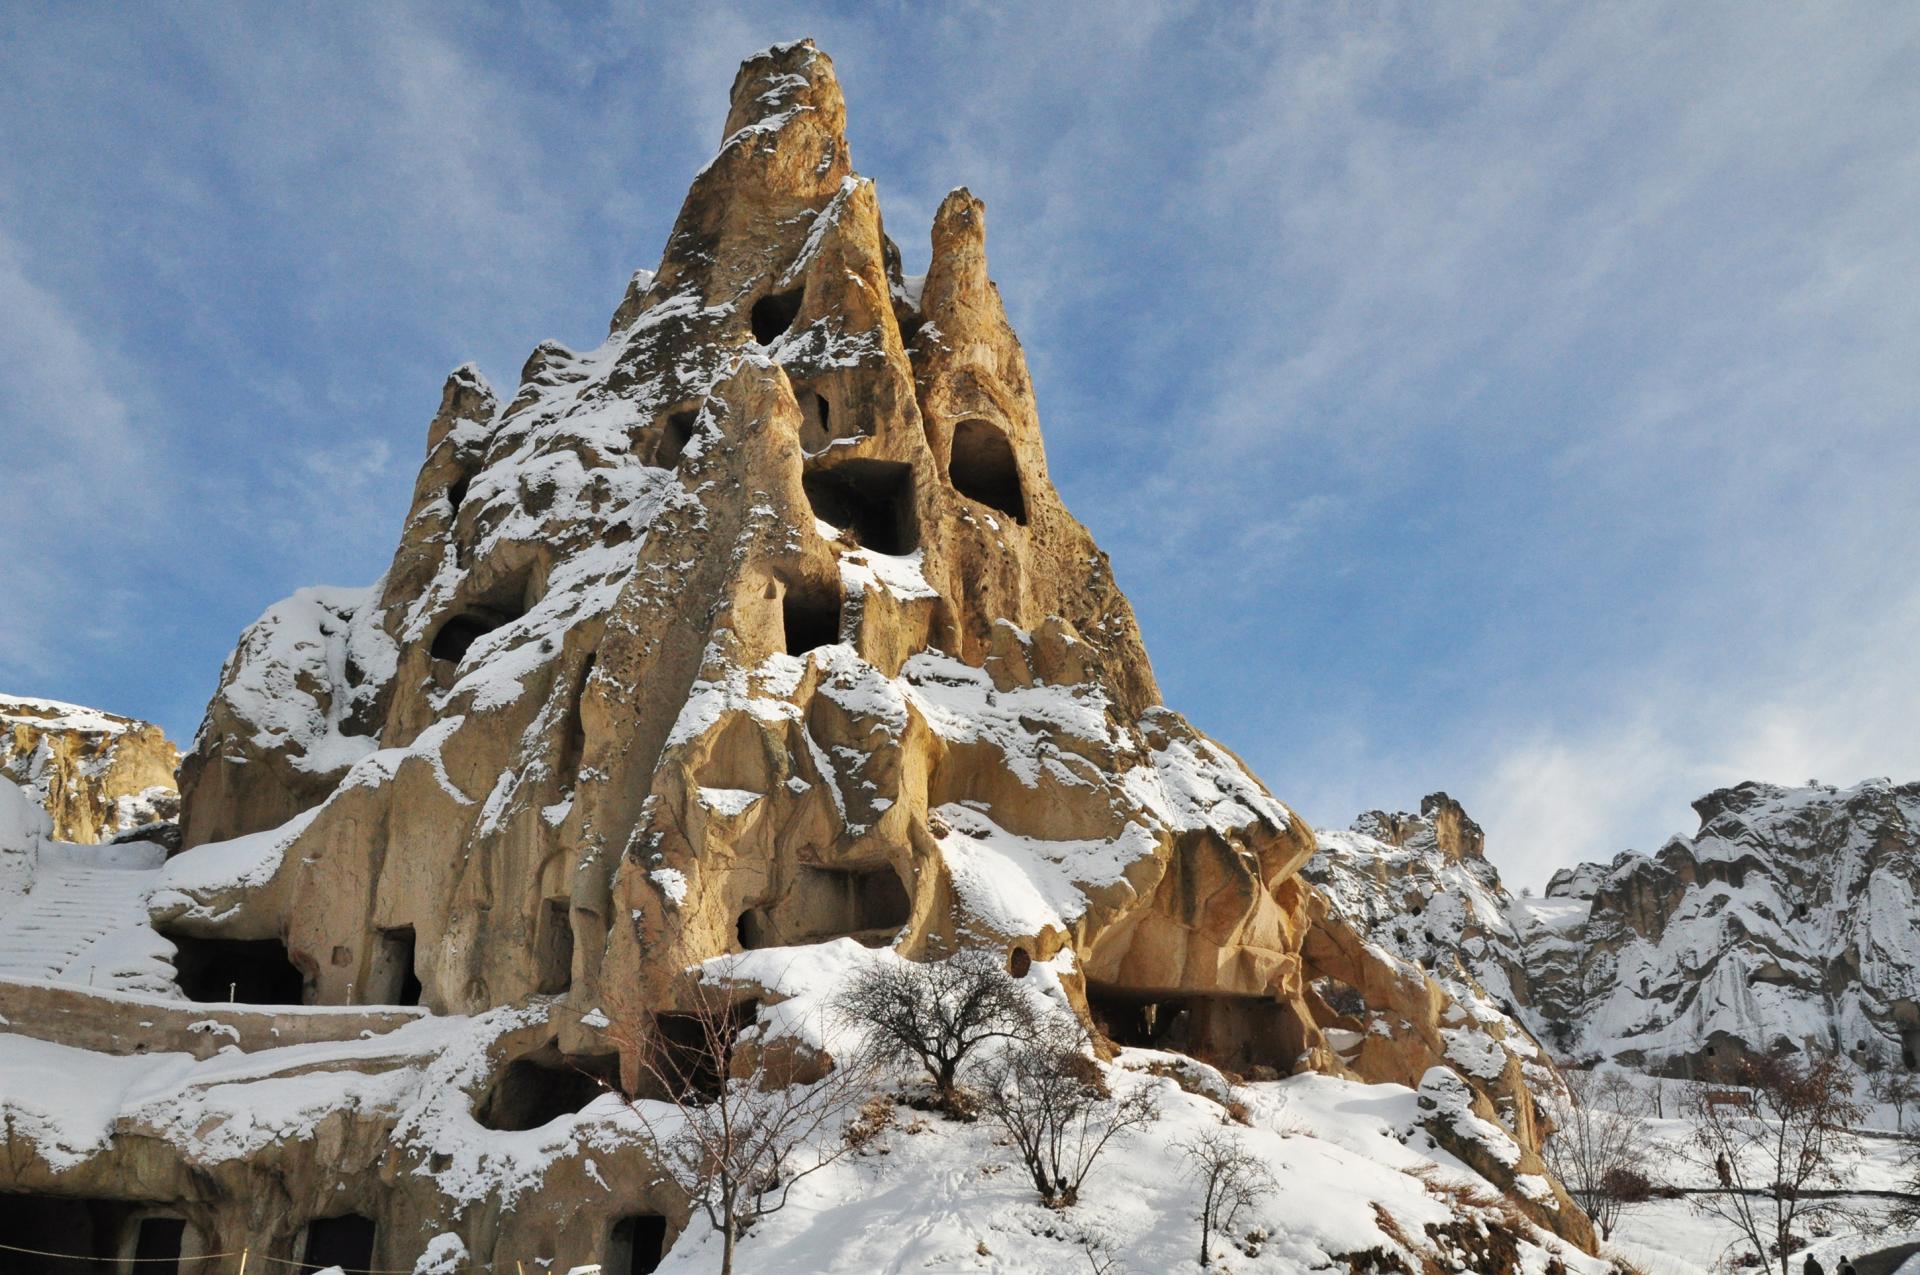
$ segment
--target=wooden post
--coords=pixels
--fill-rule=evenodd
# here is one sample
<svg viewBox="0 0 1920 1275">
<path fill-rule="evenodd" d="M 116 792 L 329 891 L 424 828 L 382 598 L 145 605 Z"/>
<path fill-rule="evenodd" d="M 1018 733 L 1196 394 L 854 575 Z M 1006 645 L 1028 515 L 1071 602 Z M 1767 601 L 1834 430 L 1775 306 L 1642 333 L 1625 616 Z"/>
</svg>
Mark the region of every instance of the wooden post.
<svg viewBox="0 0 1920 1275">
<path fill-rule="evenodd" d="M 243 1248 L 238 1275 L 245 1275 L 250 1248 Z"/>
</svg>

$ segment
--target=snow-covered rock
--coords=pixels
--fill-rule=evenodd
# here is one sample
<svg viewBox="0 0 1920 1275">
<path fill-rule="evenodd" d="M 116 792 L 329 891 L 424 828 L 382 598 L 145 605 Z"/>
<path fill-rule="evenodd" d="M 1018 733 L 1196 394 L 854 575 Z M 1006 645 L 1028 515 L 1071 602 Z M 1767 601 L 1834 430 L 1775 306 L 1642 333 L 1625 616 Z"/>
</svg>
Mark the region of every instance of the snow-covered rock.
<svg viewBox="0 0 1920 1275">
<path fill-rule="evenodd" d="M 63 841 L 87 843 L 106 841 L 176 819 L 180 805 L 174 777 L 180 757 L 157 725 L 95 709 L 45 699 L 0 695 L 0 777 L 22 787 L 50 816 L 53 836 Z"/>
<path fill-rule="evenodd" d="M 1708 794 L 1693 804 L 1702 822 L 1693 837 L 1676 836 L 1652 855 L 1624 853 L 1608 865 L 1587 865 L 1555 875 L 1543 900 L 1531 902 L 1528 947 L 1535 1010 L 1556 1046 L 1568 1052 L 1683 1074 L 1749 1052 L 1836 1048 L 1866 1066 L 1914 1066 L 1920 1047 L 1920 911 L 1920 785 L 1874 779 L 1846 788 L 1745 783 Z"/>
</svg>

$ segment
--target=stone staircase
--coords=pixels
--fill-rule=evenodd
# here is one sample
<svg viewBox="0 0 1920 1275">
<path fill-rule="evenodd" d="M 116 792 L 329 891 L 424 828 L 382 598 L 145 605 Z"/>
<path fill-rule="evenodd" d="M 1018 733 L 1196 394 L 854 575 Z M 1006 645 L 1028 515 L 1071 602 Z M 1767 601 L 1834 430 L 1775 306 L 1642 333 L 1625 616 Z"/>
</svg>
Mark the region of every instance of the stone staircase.
<svg viewBox="0 0 1920 1275">
<path fill-rule="evenodd" d="M 88 867 L 71 862 L 41 862 L 31 889 L 0 917 L 0 977 L 61 981 L 71 970 L 87 968 L 86 953 L 106 934 L 145 923 L 145 904 L 161 874 L 153 869 Z"/>
</svg>

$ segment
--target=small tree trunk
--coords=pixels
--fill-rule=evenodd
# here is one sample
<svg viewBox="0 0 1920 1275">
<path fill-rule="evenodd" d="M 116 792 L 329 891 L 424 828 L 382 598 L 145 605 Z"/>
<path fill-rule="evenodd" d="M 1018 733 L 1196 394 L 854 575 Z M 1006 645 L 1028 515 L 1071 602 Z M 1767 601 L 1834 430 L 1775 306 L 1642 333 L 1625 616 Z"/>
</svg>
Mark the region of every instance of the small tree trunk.
<svg viewBox="0 0 1920 1275">
<path fill-rule="evenodd" d="M 723 1251 L 720 1275 L 732 1275 L 735 1240 L 735 1225 L 732 1217 L 728 1216 L 723 1231 Z"/>
<path fill-rule="evenodd" d="M 937 1099 L 943 1111 L 952 1114 L 955 1107 L 955 1083 L 958 1061 L 946 1061 L 941 1064 L 937 1080 Z"/>
</svg>

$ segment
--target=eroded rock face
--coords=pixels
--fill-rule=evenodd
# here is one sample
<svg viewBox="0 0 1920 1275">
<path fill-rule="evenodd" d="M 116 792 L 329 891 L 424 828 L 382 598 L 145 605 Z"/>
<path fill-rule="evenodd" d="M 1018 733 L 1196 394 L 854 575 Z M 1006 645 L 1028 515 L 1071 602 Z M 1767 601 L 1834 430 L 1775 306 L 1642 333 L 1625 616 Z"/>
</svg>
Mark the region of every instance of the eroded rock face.
<svg viewBox="0 0 1920 1275">
<path fill-rule="evenodd" d="M 1225 753 L 1162 707 L 1130 609 L 1100 552 L 1050 484 L 1025 360 L 986 272 L 984 206 L 958 190 L 939 208 L 928 275 L 909 284 L 882 226 L 873 186 L 851 171 L 839 88 L 824 55 L 798 44 L 743 66 L 722 151 L 693 184 L 657 272 L 637 277 L 598 350 L 541 346 L 504 402 L 468 367 L 449 379 L 400 549 L 382 584 L 363 594 L 312 590 L 272 609 L 241 641 L 185 770 L 188 841 L 230 837 L 317 811 L 271 869 L 231 896 L 172 897 L 162 922 L 184 931 L 283 935 L 317 1003 L 339 1003 L 372 986 L 379 933 L 409 927 L 426 1002 L 464 1013 L 564 989 L 589 1007 L 610 981 L 664 1005 L 677 971 L 726 951 L 860 934 L 917 955 L 975 941 L 1022 947 L 1040 960 L 1071 944 L 1097 984 L 1260 1001 L 1297 1054 L 1313 1044 L 1298 968 L 1305 895 L 1290 879 L 1314 847 L 1311 833 Z"/>
<path fill-rule="evenodd" d="M 1484 852 L 1484 836 L 1457 801 L 1440 792 L 1423 799 L 1420 813 L 1368 811 L 1348 830 L 1318 832 L 1319 850 L 1302 871 L 1317 893 L 1303 955 L 1320 1022 L 1337 1063 L 1366 1080 L 1403 1083 L 1433 1097 L 1428 1132 L 1503 1188 L 1538 1222 L 1589 1245 L 1592 1237 L 1584 1219 L 1547 1173 L 1540 1154 L 1551 1126 L 1538 1099 L 1561 1085 L 1551 1059 L 1529 1032 L 1529 981 L 1513 901 Z"/>
<path fill-rule="evenodd" d="M 94 844 L 175 819 L 180 807 L 174 776 L 180 757 L 159 726 L 90 708 L 33 698 L 0 696 L 0 777 L 14 781 L 48 812 L 56 840 Z"/>
<path fill-rule="evenodd" d="M 1339 921 L 1302 876 L 1315 834 L 1229 754 L 1162 705 L 1135 622 L 1102 554 L 1051 485 L 1025 361 L 985 267 L 985 207 L 958 189 L 938 209 L 927 276 L 905 279 L 871 185 L 850 167 L 840 90 L 827 58 L 804 42 L 770 49 L 741 67 L 719 155 L 696 177 L 656 271 L 637 274 L 598 348 L 538 347 L 511 393 L 496 394 L 470 366 L 448 378 L 398 550 L 384 578 L 367 591 L 309 590 L 275 606 L 241 638 L 182 773 L 188 850 L 168 863 L 147 904 L 181 971 L 247 944 L 312 1007 L 290 1038 L 355 1008 L 417 998 L 435 1017 L 367 1041 L 346 1100 L 306 1108 L 270 1146 L 228 1107 L 207 1066 L 181 1071 L 184 1098 L 122 1118 L 125 1152 L 27 1166 L 19 1180 L 101 1190 L 122 1153 L 160 1190 L 196 1192 L 208 1235 L 285 1245 L 325 1203 L 332 1172 L 362 1169 L 350 1207 L 380 1214 L 386 1265 L 454 1236 L 479 1263 L 532 1254 L 561 1268 L 597 1257 L 621 1208 L 687 1219 L 613 1118 L 605 1147 L 495 1139 L 473 1132 L 515 1068 L 609 1068 L 608 1016 L 685 1009 L 687 971 L 732 953 L 838 961 L 996 947 L 1116 1043 L 1182 1047 L 1244 1072 L 1311 1068 L 1421 1085 L 1435 1068 L 1460 1076 L 1461 1110 L 1507 1126 L 1513 1182 L 1539 1138 L 1511 1043 L 1465 1057 L 1452 1038 L 1479 1012 Z M 1361 989 L 1365 1005 L 1345 1015 L 1310 987 L 1313 965 Z M 1465 857 L 1472 822 L 1441 813 L 1432 827 Z M 1351 1051 L 1329 1042 L 1326 1026 L 1387 1043 Z M 285 1057 L 257 1063 L 264 1084 L 304 1065 Z M 262 1025 L 209 1018 L 239 1042 Z M 603 1163 L 620 1199 L 595 1194 Z M 1580 1235 L 1570 1201 L 1554 1228 Z"/>
<path fill-rule="evenodd" d="M 1538 1011 L 1569 1052 L 1692 1075 L 1747 1053 L 1839 1049 L 1868 1067 L 1914 1067 L 1920 1050 L 1920 942 L 1914 927 L 1916 881 L 1920 883 L 1920 786 L 1875 779 L 1844 789 L 1825 786 L 1785 787 L 1751 782 L 1709 793 L 1693 804 L 1702 824 L 1694 837 L 1674 837 L 1652 856 L 1624 853 L 1608 865 L 1587 865 L 1555 875 L 1541 904 L 1550 921 L 1534 943 Z"/>
</svg>

